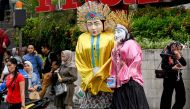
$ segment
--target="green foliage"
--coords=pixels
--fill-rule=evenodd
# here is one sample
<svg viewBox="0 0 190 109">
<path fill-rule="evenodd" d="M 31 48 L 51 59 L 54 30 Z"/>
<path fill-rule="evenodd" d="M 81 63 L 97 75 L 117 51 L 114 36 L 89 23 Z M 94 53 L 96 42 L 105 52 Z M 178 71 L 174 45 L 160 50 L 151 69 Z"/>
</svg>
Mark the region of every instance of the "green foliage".
<svg viewBox="0 0 190 109">
<path fill-rule="evenodd" d="M 134 11 L 133 22 L 132 30 L 132 34 L 136 37 L 143 48 L 162 48 L 162 46 L 166 46 L 163 44 L 167 44 L 170 41 L 178 41 L 183 43 L 187 43 L 188 40 L 189 42 L 189 33 L 190 21 L 188 20 L 190 15 L 190 12 L 186 10 L 182 7 L 178 8 L 161 8 L 147 7 L 145 8 L 139 9 L 136 11 Z"/>
<path fill-rule="evenodd" d="M 143 49 L 151 49 L 160 48 L 164 48 L 168 43 L 173 42 L 173 40 L 168 38 L 159 39 L 156 41 L 152 41 L 151 39 L 138 37 L 136 39 L 138 43 L 139 41 L 139 43 Z"/>
<path fill-rule="evenodd" d="M 30 18 L 29 19 L 28 17 L 26 26 L 22 29 L 23 35 L 23 40 L 25 40 L 23 44 L 23 45 L 27 46 L 30 43 L 32 43 L 35 44 L 39 49 L 42 43 L 47 43 L 51 45 L 53 50 L 56 51 L 60 51 L 65 49 L 69 49 L 74 50 L 76 45 L 76 41 L 79 35 L 80 34 L 81 34 L 77 27 L 75 26 L 76 22 L 76 14 L 75 10 L 69 10 L 69 11 L 49 13 L 43 13 L 38 16 L 40 17 Z"/>
<path fill-rule="evenodd" d="M 35 13 L 35 9 L 38 5 L 38 0 L 20 0 L 23 2 L 24 6 L 24 7 L 27 11 L 29 14 L 34 14 Z"/>
<path fill-rule="evenodd" d="M 169 43 L 173 41 L 178 41 L 184 43 L 189 43 L 190 29 L 190 11 L 182 8 L 161 8 L 148 7 L 140 9 L 134 11 L 132 30 L 132 33 L 136 40 L 139 42 L 143 49 L 163 48 Z M 78 37 L 81 33 L 78 28 L 76 24 L 76 10 L 69 10 L 67 11 L 58 11 L 50 13 L 45 13 L 35 14 L 35 17 L 27 18 L 26 27 L 22 28 L 23 38 L 23 45 L 28 45 L 29 43 L 33 43 L 40 47 L 44 43 L 49 43 L 52 47 L 54 51 L 60 51 L 65 49 L 69 49 L 74 50 L 77 42 Z M 57 0 L 52 0 L 53 4 L 57 4 Z M 35 5 L 32 4 L 33 8 L 27 8 L 33 10 Z M 65 0 L 60 0 L 63 2 Z"/>
<path fill-rule="evenodd" d="M 189 34 L 190 32 L 190 20 L 189 22 L 190 16 L 185 17 L 182 21 L 182 26 L 186 28 L 185 29 Z M 189 12 L 190 14 L 190 10 L 186 10 Z"/>
</svg>

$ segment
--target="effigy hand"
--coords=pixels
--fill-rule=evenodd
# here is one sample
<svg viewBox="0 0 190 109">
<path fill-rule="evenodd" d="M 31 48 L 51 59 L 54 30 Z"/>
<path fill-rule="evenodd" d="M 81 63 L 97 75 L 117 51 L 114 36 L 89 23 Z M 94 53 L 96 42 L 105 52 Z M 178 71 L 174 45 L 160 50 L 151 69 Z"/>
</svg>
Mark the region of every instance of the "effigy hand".
<svg viewBox="0 0 190 109">
<path fill-rule="evenodd" d="M 94 75 L 96 75 L 96 74 L 99 70 L 101 68 L 97 67 L 94 67 L 93 70 Z"/>
</svg>

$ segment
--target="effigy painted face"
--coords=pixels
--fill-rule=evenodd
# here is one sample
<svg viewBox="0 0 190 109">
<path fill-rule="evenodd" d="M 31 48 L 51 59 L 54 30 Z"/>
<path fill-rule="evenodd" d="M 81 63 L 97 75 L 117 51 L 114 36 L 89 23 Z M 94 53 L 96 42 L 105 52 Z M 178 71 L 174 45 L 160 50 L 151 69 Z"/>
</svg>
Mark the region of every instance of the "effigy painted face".
<svg viewBox="0 0 190 109">
<path fill-rule="evenodd" d="M 88 20 L 86 24 L 88 30 L 91 35 L 96 36 L 102 32 L 103 30 L 103 25 L 101 21 L 102 20 L 98 20 L 94 19 L 95 20 Z"/>
<path fill-rule="evenodd" d="M 126 35 L 126 31 L 122 28 L 118 26 L 116 26 L 115 31 L 115 33 L 114 38 L 117 43 L 119 43 L 123 40 L 125 39 Z"/>
</svg>

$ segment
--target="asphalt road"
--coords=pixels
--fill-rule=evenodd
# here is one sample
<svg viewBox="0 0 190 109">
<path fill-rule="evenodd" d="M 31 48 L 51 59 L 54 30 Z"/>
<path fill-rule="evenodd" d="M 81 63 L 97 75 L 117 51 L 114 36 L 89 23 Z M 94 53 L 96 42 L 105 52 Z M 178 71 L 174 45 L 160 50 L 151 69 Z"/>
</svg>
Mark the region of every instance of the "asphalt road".
<svg viewBox="0 0 190 109">
<path fill-rule="evenodd" d="M 54 107 L 52 100 L 46 109 L 56 109 L 55 105 Z"/>
</svg>

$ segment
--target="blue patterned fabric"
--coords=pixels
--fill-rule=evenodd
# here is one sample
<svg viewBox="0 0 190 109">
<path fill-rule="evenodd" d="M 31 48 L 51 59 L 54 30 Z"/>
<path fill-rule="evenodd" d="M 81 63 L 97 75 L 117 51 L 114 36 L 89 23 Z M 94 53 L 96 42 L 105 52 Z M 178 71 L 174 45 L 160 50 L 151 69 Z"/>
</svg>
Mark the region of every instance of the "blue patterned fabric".
<svg viewBox="0 0 190 109">
<path fill-rule="evenodd" d="M 37 76 L 40 80 L 40 75 L 38 69 L 38 68 L 42 68 L 42 64 L 43 64 L 42 60 L 39 55 L 31 54 L 27 54 L 23 56 L 23 60 L 26 61 L 30 61 L 32 64 L 33 68 L 33 72 L 36 73 Z"/>
</svg>

